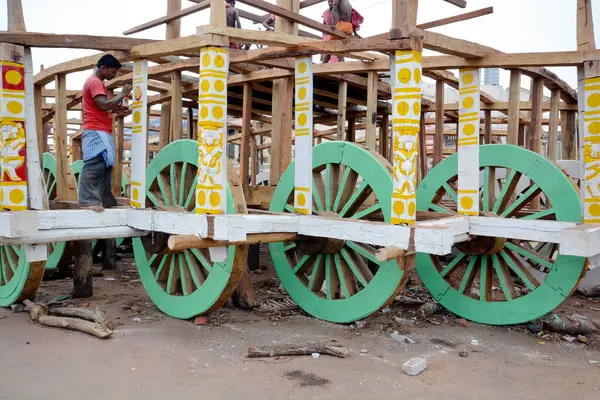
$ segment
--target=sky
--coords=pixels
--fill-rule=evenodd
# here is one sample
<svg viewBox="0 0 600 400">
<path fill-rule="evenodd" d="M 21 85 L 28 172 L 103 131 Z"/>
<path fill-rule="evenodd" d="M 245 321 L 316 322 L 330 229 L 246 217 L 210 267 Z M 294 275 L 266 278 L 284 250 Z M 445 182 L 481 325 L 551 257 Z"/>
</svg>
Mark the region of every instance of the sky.
<svg viewBox="0 0 600 400">
<path fill-rule="evenodd" d="M 418 24 L 490 6 L 494 7 L 494 14 L 431 30 L 458 38 L 474 41 L 508 53 L 517 52 L 564 51 L 576 49 L 576 0 L 467 0 L 467 9 L 462 9 L 440 0 L 420 0 Z M 123 31 L 166 14 L 166 0 L 22 0 L 27 30 L 31 32 L 84 34 L 107 36 L 122 36 Z M 389 31 L 391 24 L 391 0 L 353 0 L 351 5 L 365 17 L 365 22 L 359 33 L 363 36 L 370 36 Z M 38 73 L 41 63 L 47 67 L 76 58 L 96 53 L 95 51 L 63 49 L 37 49 L 33 50 L 34 71 Z M 194 34 L 197 26 L 208 24 L 209 10 L 182 18 L 182 36 Z M 574 88 L 576 85 L 576 68 L 550 68 Z M 79 90 L 90 71 L 68 75 L 67 89 Z M 165 34 L 164 25 L 137 34 L 132 37 L 163 39 Z M 325 2 L 302 10 L 301 14 L 320 20 L 320 16 L 327 6 Z M 0 6 L 0 30 L 7 30 L 6 1 L 1 1 Z M 600 24 L 600 0 L 592 0 L 596 25 Z M 504 70 L 501 74 L 501 86 L 508 86 L 509 74 Z M 250 21 L 242 20 L 243 29 L 257 29 L 257 25 Z M 238 3 L 238 7 L 262 16 L 263 12 Z M 182 7 L 194 5 L 191 1 L 182 0 Z M 522 84 L 525 88 L 530 86 L 525 77 Z M 596 41 L 600 40 L 599 27 L 596 31 Z"/>
</svg>

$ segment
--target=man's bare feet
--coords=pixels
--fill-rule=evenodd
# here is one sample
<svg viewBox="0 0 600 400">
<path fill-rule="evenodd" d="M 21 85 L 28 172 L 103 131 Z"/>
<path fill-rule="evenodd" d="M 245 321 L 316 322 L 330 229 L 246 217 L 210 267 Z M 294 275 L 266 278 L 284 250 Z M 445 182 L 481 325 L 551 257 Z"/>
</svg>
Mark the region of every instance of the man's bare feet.
<svg viewBox="0 0 600 400">
<path fill-rule="evenodd" d="M 94 211 L 99 213 L 104 211 L 105 210 L 103 206 L 86 206 L 84 207 L 80 207 L 81 210 L 89 210 Z"/>
</svg>

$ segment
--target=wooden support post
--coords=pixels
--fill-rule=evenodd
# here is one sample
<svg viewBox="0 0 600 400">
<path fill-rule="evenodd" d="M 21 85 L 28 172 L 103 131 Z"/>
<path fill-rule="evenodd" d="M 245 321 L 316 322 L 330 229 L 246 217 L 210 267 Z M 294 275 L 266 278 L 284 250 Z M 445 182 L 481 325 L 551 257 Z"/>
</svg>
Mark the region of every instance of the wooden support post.
<svg viewBox="0 0 600 400">
<path fill-rule="evenodd" d="M 559 121 L 559 112 L 560 100 L 560 89 L 554 89 L 551 93 L 551 104 L 549 128 L 548 138 L 547 155 L 548 158 L 553 161 L 556 161 L 557 157 L 557 141 Z"/>
<path fill-rule="evenodd" d="M 125 124 L 123 116 L 117 116 L 115 119 L 115 131 L 114 135 L 116 157 L 115 161 L 115 165 L 112 171 L 112 190 L 113 196 L 118 197 L 122 195 L 122 186 L 123 164 L 123 152 L 124 132 Z M 72 147 L 74 152 L 74 147 Z"/>
<path fill-rule="evenodd" d="M 521 124 L 519 125 L 518 136 L 518 146 L 520 146 L 526 148 L 526 129 L 525 125 Z"/>
<path fill-rule="evenodd" d="M 491 144 L 493 143 L 492 136 L 492 123 L 491 110 L 485 110 L 484 113 L 484 128 L 485 140 L 485 144 Z"/>
<path fill-rule="evenodd" d="M 92 242 L 87 240 L 85 241 L 76 241 L 76 253 L 74 261 L 73 276 L 73 287 L 72 298 L 85 298 L 93 296 L 92 271 L 93 266 L 92 259 Z"/>
<path fill-rule="evenodd" d="M 443 160 L 444 136 L 444 110 L 445 92 L 444 81 L 438 80 L 436 83 L 436 97 L 435 110 L 436 114 L 435 131 L 433 150 L 433 167 Z"/>
<path fill-rule="evenodd" d="M 131 105 L 133 118 L 131 153 L 131 185 L 130 206 L 136 208 L 145 208 L 147 154 L 148 132 L 148 109 L 147 105 L 148 75 L 148 62 L 144 60 L 135 62 L 134 66 L 133 91 L 133 100 Z"/>
<path fill-rule="evenodd" d="M 427 163 L 428 161 L 426 147 L 426 128 L 424 115 L 422 113 L 420 121 L 420 126 L 418 142 L 419 146 L 418 147 L 418 152 L 419 152 L 418 156 L 420 168 L 419 178 L 419 183 L 424 179 L 427 173 Z"/>
<path fill-rule="evenodd" d="M 595 50 L 596 48 L 595 44 L 594 29 L 592 10 L 592 0 L 577 0 L 577 44 L 578 50 Z"/>
<path fill-rule="evenodd" d="M 187 134 L 186 132 L 187 139 L 195 139 L 194 134 L 194 127 L 195 123 L 194 122 L 193 109 L 188 107 L 186 116 L 187 120 Z"/>
<path fill-rule="evenodd" d="M 391 202 L 391 223 L 396 224 L 414 224 L 416 220 L 416 179 L 418 155 L 418 134 L 420 129 L 421 109 L 421 94 L 422 52 L 415 50 L 396 51 L 392 61 L 391 73 L 393 81 L 393 125 L 392 136 L 393 150 L 392 154 L 393 162 L 393 190 Z"/>
<path fill-rule="evenodd" d="M 173 72 L 171 78 L 171 94 L 172 92 L 170 110 L 170 138 L 172 142 L 183 138 L 183 131 L 182 122 L 183 118 L 182 113 L 182 87 L 181 72 Z"/>
<path fill-rule="evenodd" d="M 225 2 L 221 0 L 211 0 L 210 7 L 210 25 L 217 26 L 226 26 L 226 15 Z"/>
<path fill-rule="evenodd" d="M 542 113 L 543 91 L 543 78 L 534 78 L 533 80 L 531 97 L 532 96 L 531 132 L 529 137 L 530 145 L 530 149 L 540 155 L 542 150 L 541 146 L 543 130 L 542 132 Z"/>
<path fill-rule="evenodd" d="M 34 90 L 35 113 L 36 117 L 36 130 L 38 141 L 38 145 L 39 159 L 42 160 L 43 158 L 44 147 L 43 144 L 46 137 L 44 133 L 44 126 L 42 118 L 43 117 L 43 113 L 42 109 L 43 105 L 43 100 L 42 93 L 43 87 L 39 85 L 35 85 Z"/>
<path fill-rule="evenodd" d="M 368 72 L 367 93 L 367 111 L 365 137 L 365 145 L 369 150 L 376 150 L 377 124 L 377 100 L 378 80 L 378 76 L 377 72 L 371 71 Z"/>
<path fill-rule="evenodd" d="M 341 141 L 345 140 L 346 121 L 347 101 L 347 94 L 348 82 L 343 80 L 339 82 L 338 100 L 337 117 L 337 140 Z"/>
<path fill-rule="evenodd" d="M 55 99 L 55 121 L 54 144 L 57 166 L 56 175 L 57 196 L 58 200 L 74 201 L 78 200 L 76 182 L 71 170 L 68 158 L 67 141 L 67 115 L 66 76 L 63 74 L 57 74 L 55 78 L 56 92 Z"/>
<path fill-rule="evenodd" d="M 227 168 L 227 103 L 222 97 L 222 93 L 227 93 L 227 80 L 229 65 L 229 49 L 216 47 L 203 47 L 200 52 L 200 69 L 198 133 L 198 143 L 199 165 L 204 165 L 208 168 L 200 168 L 198 175 L 198 184 L 196 190 L 196 214 L 220 214 L 227 213 L 227 193 L 226 189 L 228 181 Z"/>
<path fill-rule="evenodd" d="M 511 70 L 510 80 L 509 95 L 508 123 L 507 138 L 507 144 L 517 145 L 518 141 L 520 114 L 519 105 L 520 107 L 521 83 L 521 72 L 518 70 Z"/>
<path fill-rule="evenodd" d="M 567 160 L 576 160 L 576 111 L 561 111 L 561 135 L 562 155 L 562 159 Z"/>
<path fill-rule="evenodd" d="M 257 149 L 256 140 L 256 136 L 250 136 L 250 150 L 251 172 L 251 177 L 250 182 L 251 186 L 255 186 L 257 184 L 256 179 L 258 172 L 258 163 L 259 159 Z"/>
<path fill-rule="evenodd" d="M 386 159 L 388 158 L 389 148 L 389 116 L 390 116 L 388 112 L 384 112 L 382 115 L 382 119 L 380 127 L 379 144 L 379 151 L 382 156 Z"/>
<path fill-rule="evenodd" d="M 249 152 L 250 140 L 254 138 L 251 135 L 252 93 L 252 83 L 245 83 L 243 90 L 243 105 L 242 128 L 241 139 L 240 162 L 239 170 L 240 178 L 243 187 L 247 187 L 249 183 Z"/>
<path fill-rule="evenodd" d="M 457 140 L 458 146 L 458 213 L 464 215 L 477 216 L 480 210 L 479 191 L 479 146 L 480 124 L 480 69 L 460 69 L 459 94 L 460 109 L 459 114 L 459 124 Z"/>
<path fill-rule="evenodd" d="M 313 136 L 313 82 L 312 57 L 302 57 L 295 60 L 295 131 L 296 135 L 295 150 L 295 182 L 294 209 L 296 213 L 308 215 L 312 214 L 312 206 L 313 202 L 312 189 L 313 183 L 312 158 Z"/>
</svg>

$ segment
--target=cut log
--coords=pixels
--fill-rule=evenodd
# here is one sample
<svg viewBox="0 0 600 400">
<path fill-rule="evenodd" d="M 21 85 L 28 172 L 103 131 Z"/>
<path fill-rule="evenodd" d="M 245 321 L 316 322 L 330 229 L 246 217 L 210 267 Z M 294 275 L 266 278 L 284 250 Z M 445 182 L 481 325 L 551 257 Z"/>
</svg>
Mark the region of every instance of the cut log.
<svg viewBox="0 0 600 400">
<path fill-rule="evenodd" d="M 276 357 L 283 356 L 291 356 L 310 355 L 314 353 L 325 354 L 341 358 L 345 358 L 349 357 L 349 350 L 347 347 L 343 346 L 315 343 L 299 344 L 282 344 L 270 346 L 263 346 L 259 347 L 253 345 L 249 346 L 247 357 L 250 358 Z"/>
<path fill-rule="evenodd" d="M 106 324 L 106 315 L 103 309 L 97 308 L 93 310 L 83 308 L 71 307 L 57 307 L 49 310 L 51 314 L 68 317 L 75 317 L 101 324 Z"/>
<path fill-rule="evenodd" d="M 92 274 L 93 270 L 92 257 L 92 241 L 78 241 L 76 244 L 76 252 L 73 273 L 73 298 L 81 298 L 90 297 L 93 295 Z"/>
<path fill-rule="evenodd" d="M 30 317 L 32 321 L 38 321 L 41 316 L 49 315 L 48 314 L 48 307 L 38 304 L 32 302 L 32 301 L 28 300 L 24 300 L 23 302 L 27 308 L 30 314 Z"/>
<path fill-rule="evenodd" d="M 75 318 L 48 316 L 41 316 L 39 319 L 39 323 L 46 326 L 55 327 L 73 330 L 89 334 L 102 339 L 110 337 L 113 333 L 113 331 L 101 325 Z"/>
</svg>

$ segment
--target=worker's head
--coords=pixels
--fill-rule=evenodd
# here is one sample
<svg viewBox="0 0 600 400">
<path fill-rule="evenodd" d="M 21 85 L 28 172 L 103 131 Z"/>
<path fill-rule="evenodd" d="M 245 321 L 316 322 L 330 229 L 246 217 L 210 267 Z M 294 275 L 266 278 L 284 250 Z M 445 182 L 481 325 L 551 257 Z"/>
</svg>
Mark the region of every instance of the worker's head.
<svg viewBox="0 0 600 400">
<path fill-rule="evenodd" d="M 121 63 L 113 56 L 108 53 L 100 58 L 96 66 L 96 75 L 101 79 L 106 80 L 110 80 L 116 77 L 118 71 L 121 67 Z"/>
<path fill-rule="evenodd" d="M 333 9 L 334 4 L 334 0 L 328 0 L 328 4 L 330 9 Z"/>
<path fill-rule="evenodd" d="M 226 3 L 232 6 L 235 6 L 235 0 L 226 0 Z"/>
</svg>

